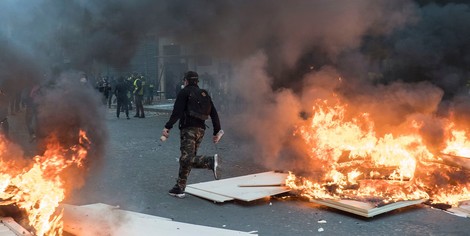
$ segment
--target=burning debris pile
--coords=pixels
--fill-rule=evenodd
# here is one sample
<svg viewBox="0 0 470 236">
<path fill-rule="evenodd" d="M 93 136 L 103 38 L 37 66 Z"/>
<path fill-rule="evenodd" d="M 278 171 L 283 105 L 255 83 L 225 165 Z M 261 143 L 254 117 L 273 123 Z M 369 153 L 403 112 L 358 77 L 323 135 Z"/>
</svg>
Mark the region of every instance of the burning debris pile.
<svg viewBox="0 0 470 236">
<path fill-rule="evenodd" d="M 376 128 L 368 113 L 363 113 L 358 116 L 348 118 L 347 113 L 348 106 L 339 102 L 332 104 L 327 101 L 318 101 L 314 104 L 312 117 L 298 127 L 294 135 L 300 137 L 306 144 L 310 157 L 317 164 L 315 177 L 298 177 L 291 173 L 286 181 L 288 186 L 301 192 L 302 195 L 312 199 L 350 199 L 376 202 L 377 206 L 388 203 L 406 200 L 429 199 L 434 203 L 457 205 L 460 201 L 470 199 L 470 171 L 465 169 L 461 166 L 451 164 L 445 156 L 454 155 L 459 156 L 468 154 L 470 143 L 464 130 L 459 130 L 451 120 L 442 120 L 445 124 L 445 144 L 437 153 L 435 147 L 428 147 L 420 131 L 423 124 L 416 120 L 410 120 L 403 131 L 394 130 L 381 136 L 376 132 Z"/>
<path fill-rule="evenodd" d="M 65 147 L 60 144 L 56 137 L 51 136 L 48 142 L 46 150 L 43 155 L 36 155 L 29 164 L 25 159 L 24 162 L 13 161 L 13 159 L 19 160 L 24 157 L 10 156 L 11 152 L 7 150 L 13 147 L 2 135 L 0 138 L 0 162 L 1 160 L 0 179 L 1 192 L 0 199 L 2 200 L 1 205 L 15 204 L 19 209 L 23 210 L 27 216 L 27 221 L 34 231 L 36 235 L 61 235 L 63 226 L 61 221 L 62 213 L 55 213 L 56 209 L 61 201 L 65 199 L 65 187 L 64 178 L 60 176 L 74 168 L 84 168 L 84 162 L 87 155 L 90 142 L 87 137 L 85 132 L 80 131 L 79 136 L 79 144 L 68 147 Z"/>
<path fill-rule="evenodd" d="M 75 190 L 83 186 L 88 173 L 91 167 L 98 164 L 104 152 L 104 142 L 106 138 L 106 129 L 102 129 L 103 113 L 99 108 L 99 97 L 95 95 L 93 89 L 79 84 L 78 79 L 70 79 L 70 75 L 63 74 L 63 78 L 56 78 L 53 83 L 42 84 L 37 107 L 37 115 L 36 138 L 26 145 L 18 140 L 23 137 L 27 137 L 25 125 L 20 115 L 12 117 L 14 134 L 7 137 L 0 133 L 0 213 L 13 217 L 25 228 L 37 235 L 63 235 L 62 212 L 56 210 L 60 203 Z"/>
</svg>

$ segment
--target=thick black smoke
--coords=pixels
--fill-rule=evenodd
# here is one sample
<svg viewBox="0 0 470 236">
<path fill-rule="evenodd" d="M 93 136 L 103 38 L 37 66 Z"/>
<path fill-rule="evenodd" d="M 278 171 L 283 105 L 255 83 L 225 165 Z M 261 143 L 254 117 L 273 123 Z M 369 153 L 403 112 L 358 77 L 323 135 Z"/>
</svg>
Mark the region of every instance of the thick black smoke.
<svg viewBox="0 0 470 236">
<path fill-rule="evenodd" d="M 5 0 L 0 3 L 0 30 L 2 68 L 0 82 L 8 90 L 18 90 L 19 80 L 29 83 L 62 77 L 64 71 L 89 71 L 96 63 L 120 67 L 129 63 L 141 39 L 150 35 L 157 37 L 171 37 L 183 43 L 196 43 L 202 51 L 224 58 L 231 59 L 235 67 L 231 83 L 231 91 L 237 102 L 246 106 L 241 115 L 234 115 L 234 122 L 228 120 L 224 124 L 245 127 L 247 137 L 255 139 L 256 147 L 249 147 L 272 164 L 270 156 L 280 156 L 281 148 L 290 139 L 292 127 L 309 113 L 313 101 L 317 98 L 330 98 L 332 93 L 336 93 L 357 107 L 367 109 L 381 108 L 391 114 L 390 118 L 379 118 L 380 123 L 398 125 L 417 112 L 426 116 L 437 112 L 442 106 L 441 97 L 447 98 L 446 107 L 452 104 L 452 98 L 460 96 L 468 77 L 469 51 L 469 6 L 462 1 L 446 2 L 399 0 L 362 0 L 352 1 L 330 0 L 307 1 L 303 0 L 223 0 L 219 1 L 199 0 L 103 0 L 99 1 L 85 0 L 66 1 L 54 0 L 25 1 Z M 67 99 L 59 99 L 66 94 L 59 89 L 54 97 L 75 106 L 64 106 L 64 114 L 71 112 L 83 112 L 82 106 L 91 108 L 88 112 L 99 112 L 98 102 L 92 99 L 79 104 Z M 419 91 L 426 96 L 416 96 L 415 91 Z M 45 110 L 43 114 L 60 114 Z M 458 107 L 466 108 L 461 101 Z M 395 110 L 401 117 L 393 116 Z M 98 121 L 93 126 L 102 127 Z M 381 104 L 385 96 L 387 104 Z M 438 130 L 428 126 L 428 130 Z"/>
<path fill-rule="evenodd" d="M 462 92 L 467 92 L 466 84 L 469 77 L 468 69 L 470 65 L 470 44 L 468 40 L 470 37 L 470 6 L 466 4 L 447 4 L 442 6 L 433 4 L 423 6 L 423 7 L 417 10 L 417 19 L 405 28 L 396 32 L 387 40 L 386 44 L 387 56 L 384 60 L 387 64 L 384 68 L 385 77 L 384 79 L 388 81 L 401 79 L 406 82 L 429 81 L 443 89 L 448 97 L 451 97 Z"/>
</svg>

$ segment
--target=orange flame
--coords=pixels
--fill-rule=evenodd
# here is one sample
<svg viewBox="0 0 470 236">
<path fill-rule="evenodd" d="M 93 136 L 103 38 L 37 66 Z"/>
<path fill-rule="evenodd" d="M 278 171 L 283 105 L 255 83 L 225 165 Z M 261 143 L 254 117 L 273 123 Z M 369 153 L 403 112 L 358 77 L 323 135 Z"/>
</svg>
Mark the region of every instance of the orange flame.
<svg viewBox="0 0 470 236">
<path fill-rule="evenodd" d="M 293 135 L 301 137 L 308 147 L 310 158 L 315 160 L 325 172 L 316 181 L 306 178 L 299 178 L 291 173 L 286 181 L 288 187 L 300 191 L 303 196 L 316 199 L 327 198 L 335 199 L 342 198 L 382 198 L 384 202 L 429 198 L 436 202 L 441 202 L 456 205 L 460 200 L 470 199 L 470 183 L 460 182 L 442 190 L 442 183 L 438 186 L 433 182 L 434 175 L 439 175 L 443 164 L 442 159 L 434 155 L 425 144 L 418 131 L 420 124 L 415 121 L 410 122 L 406 133 L 400 134 L 388 133 L 379 137 L 374 130 L 374 124 L 367 113 L 361 114 L 357 117 L 346 119 L 346 106 L 338 102 L 331 107 L 327 101 L 317 101 L 313 109 L 313 116 L 308 124 L 299 126 Z M 450 124 L 448 131 L 451 135 L 442 152 L 457 155 L 470 156 L 470 144 L 465 131 L 453 130 Z M 447 176 L 444 172 L 441 176 Z M 447 173 L 452 173 L 451 169 Z"/>
<path fill-rule="evenodd" d="M 470 157 L 470 142 L 467 138 L 466 133 L 465 131 L 457 130 L 452 130 L 452 129 L 454 125 L 452 122 L 448 127 L 450 131 L 450 136 L 446 142 L 447 146 L 442 152 L 458 156 Z"/>
<path fill-rule="evenodd" d="M 0 198 L 9 200 L 16 204 L 19 208 L 24 210 L 28 216 L 29 224 L 34 230 L 35 235 L 62 235 L 63 231 L 62 213 L 55 214 L 56 209 L 61 201 L 65 198 L 64 180 L 59 176 L 63 171 L 71 166 L 82 167 L 85 158 L 87 154 L 87 149 L 89 142 L 84 131 L 80 131 L 79 136 L 79 144 L 71 147 L 65 147 L 61 146 L 56 138 L 52 136 L 48 142 L 47 148 L 43 155 L 34 157 L 31 164 L 26 167 L 17 167 L 14 162 L 5 161 L 1 158 L 0 163 L 8 165 L 0 165 Z M 5 153 L 8 145 L 3 136 L 0 140 L 0 153 Z"/>
</svg>

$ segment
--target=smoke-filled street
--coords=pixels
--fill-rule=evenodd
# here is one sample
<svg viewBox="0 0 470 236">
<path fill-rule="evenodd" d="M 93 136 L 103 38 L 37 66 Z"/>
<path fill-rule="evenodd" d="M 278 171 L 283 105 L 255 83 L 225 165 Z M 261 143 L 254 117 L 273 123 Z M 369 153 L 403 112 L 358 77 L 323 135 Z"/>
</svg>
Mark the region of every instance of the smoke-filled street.
<svg viewBox="0 0 470 236">
<path fill-rule="evenodd" d="M 470 5 L 467 0 L 292 0 L 288 1 L 266 0 L 239 1 L 175 0 L 2 0 L 0 6 L 0 216 L 11 218 L 34 235 L 62 235 L 69 222 L 62 204 L 84 204 L 101 203 L 188 223 L 269 235 L 464 235 L 469 233 L 470 196 Z M 185 188 L 189 185 L 213 180 L 213 171 L 196 168 L 218 169 L 216 152 L 221 157 L 222 179 L 270 171 L 281 171 L 283 178 L 279 183 L 261 185 L 291 192 L 247 203 L 238 200 L 219 203 L 193 196 Z M 381 210 L 409 202 L 427 202 L 389 212 L 382 212 L 370 219 L 359 217 L 351 201 Z M 464 219 L 429 206 L 460 212 Z M 199 148 L 204 127 L 207 132 Z M 327 203 L 342 210 L 326 208 Z"/>
<path fill-rule="evenodd" d="M 170 115 L 163 113 L 151 113 L 147 119 L 116 119 L 112 108 L 106 116 L 106 124 L 110 137 L 102 167 L 93 171 L 84 188 L 74 194 L 67 203 L 80 205 L 100 202 L 112 205 L 118 205 L 123 209 L 170 218 L 176 221 L 248 232 L 257 230 L 259 235 L 418 235 L 466 235 L 470 229 L 467 219 L 451 215 L 443 211 L 420 205 L 394 211 L 370 218 L 366 218 L 310 203 L 306 200 L 288 195 L 260 200 L 249 203 L 241 201 L 233 201 L 215 204 L 211 201 L 187 194 L 183 200 L 168 195 L 168 191 L 174 184 L 178 166 L 176 159 L 179 155 L 179 137 L 173 133 L 165 144 L 158 141 L 161 129 Z M 242 148 L 228 129 L 223 140 L 218 146 L 218 152 L 223 158 L 223 178 L 226 178 L 261 172 L 268 170 L 256 164 L 256 156 L 239 152 Z M 208 170 L 193 170 L 188 181 L 194 183 L 213 180 L 212 172 Z M 207 136 L 201 147 L 201 153 L 208 154 L 215 152 L 215 148 Z M 324 219 L 327 223 L 317 223 Z M 321 227 L 324 232 L 318 232 Z"/>
</svg>

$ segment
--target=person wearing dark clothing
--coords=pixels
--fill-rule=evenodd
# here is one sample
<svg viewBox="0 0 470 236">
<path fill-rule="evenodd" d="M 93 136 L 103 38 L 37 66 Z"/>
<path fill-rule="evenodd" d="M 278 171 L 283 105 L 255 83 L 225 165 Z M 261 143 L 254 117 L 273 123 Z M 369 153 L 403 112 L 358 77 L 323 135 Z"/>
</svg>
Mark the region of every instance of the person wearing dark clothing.
<svg viewBox="0 0 470 236">
<path fill-rule="evenodd" d="M 115 90 L 116 84 L 117 83 L 115 78 L 113 77 L 112 77 L 109 83 L 109 89 L 108 104 L 108 108 L 111 108 L 111 106 L 113 102 L 113 95 L 114 95 L 113 91 Z"/>
<path fill-rule="evenodd" d="M 98 80 L 96 87 L 101 94 L 102 98 L 102 101 L 104 105 L 106 105 L 108 100 L 109 95 L 111 91 L 111 89 L 109 85 L 109 83 L 107 79 L 103 77 L 99 82 Z"/>
<path fill-rule="evenodd" d="M 132 110 L 133 108 L 132 106 L 134 98 L 133 94 L 133 90 L 132 90 L 135 79 L 135 76 L 133 75 L 131 75 L 126 81 L 128 88 L 128 95 L 127 93 L 128 99 L 128 103 L 127 101 L 128 106 L 128 110 Z"/>
<path fill-rule="evenodd" d="M 37 131 L 37 125 L 38 103 L 40 98 L 39 98 L 41 94 L 40 87 L 39 85 L 35 85 L 30 89 L 29 89 L 27 94 L 25 98 L 26 108 L 25 120 L 29 135 L 30 135 L 30 141 L 34 141 L 36 139 Z"/>
<path fill-rule="evenodd" d="M 213 156 L 197 155 L 197 151 L 203 139 L 206 127 L 205 120 L 210 115 L 213 127 L 213 142 L 218 143 L 223 133 L 217 111 L 210 97 L 205 90 L 201 90 L 198 86 L 198 73 L 189 70 L 185 75 L 184 80 L 185 87 L 178 93 L 172 113 L 162 132 L 162 141 L 169 137 L 169 133 L 175 123 L 179 120 L 180 138 L 180 145 L 181 155 L 179 161 L 179 170 L 177 182 L 169 192 L 170 195 L 181 198 L 185 196 L 184 192 L 189 174 L 192 168 L 206 168 L 213 171 L 215 179 L 219 179 L 220 175 L 218 168 L 219 158 L 218 153 Z M 194 117 L 192 111 L 188 106 L 191 94 L 202 91 L 203 96 L 208 96 L 210 103 L 208 106 L 211 110 L 202 119 Z"/>
<path fill-rule="evenodd" d="M 0 91 L 0 123 L 1 133 L 3 134 L 5 138 L 9 138 L 9 126 L 7 116 L 8 116 L 9 100 L 9 99 L 5 93 L 1 90 Z"/>
<path fill-rule="evenodd" d="M 103 86 L 104 86 L 104 90 L 103 94 L 105 98 L 105 104 L 107 103 L 108 99 L 110 96 L 112 90 L 110 89 L 112 89 L 108 80 L 109 79 L 104 79 Z"/>
<path fill-rule="evenodd" d="M 136 113 L 134 117 L 143 118 L 145 118 L 143 103 L 144 90 L 145 82 L 142 75 L 134 81 L 134 89 L 133 93 L 135 97 L 135 99 Z"/>
<path fill-rule="evenodd" d="M 131 119 L 129 117 L 128 97 L 128 93 L 129 87 L 128 89 L 128 84 L 124 79 L 123 77 L 120 77 L 118 83 L 115 87 L 114 93 L 117 99 L 117 103 L 116 114 L 117 118 L 119 118 L 121 110 L 122 109 L 124 109 L 127 119 Z"/>
<path fill-rule="evenodd" d="M 146 102 L 144 102 L 148 105 L 151 105 L 153 101 L 154 90 L 154 86 L 153 82 L 149 82 L 151 83 L 146 83 L 144 89 L 145 89 L 145 93 L 144 91 Z"/>
</svg>

